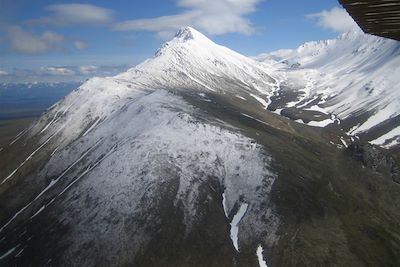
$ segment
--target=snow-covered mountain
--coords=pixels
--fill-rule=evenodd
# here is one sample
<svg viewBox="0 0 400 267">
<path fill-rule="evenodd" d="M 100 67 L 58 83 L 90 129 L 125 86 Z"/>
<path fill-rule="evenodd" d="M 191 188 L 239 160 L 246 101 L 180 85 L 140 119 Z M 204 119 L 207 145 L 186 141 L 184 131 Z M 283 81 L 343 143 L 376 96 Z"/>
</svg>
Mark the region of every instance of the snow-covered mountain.
<svg viewBox="0 0 400 267">
<path fill-rule="evenodd" d="M 262 65 L 227 48 L 216 44 L 202 34 L 191 28 L 183 28 L 177 34 L 173 40 L 164 44 L 156 53 L 154 57 L 120 75 L 115 78 L 133 81 L 142 86 L 155 87 L 190 89 L 202 91 L 206 89 L 213 92 L 229 92 L 236 91 L 239 93 L 244 90 L 259 92 L 261 94 L 269 94 L 272 90 L 271 86 L 275 85 L 275 80 L 270 77 L 267 70 Z M 236 88 L 231 88 L 232 84 L 237 84 Z"/>
<path fill-rule="evenodd" d="M 350 153 L 345 153 L 341 144 L 342 132 L 336 128 L 310 127 L 268 111 L 276 103 L 280 92 L 296 100 L 309 73 L 315 74 L 307 85 L 310 91 L 315 90 L 315 76 L 324 76 L 321 70 L 288 68 L 275 61 L 264 63 L 246 57 L 216 44 L 192 28 L 186 27 L 179 31 L 173 40 L 164 44 L 152 58 L 126 72 L 113 77 L 91 79 L 53 106 L 32 125 L 17 135 L 13 141 L 0 149 L 0 263 L 6 265 L 75 266 L 261 266 L 266 263 L 271 266 L 321 265 L 334 261 L 336 265 L 395 264 L 399 260 L 391 257 L 397 248 L 398 227 L 393 227 L 400 219 L 395 198 L 400 190 L 392 184 L 398 174 L 389 161 L 373 172 Z M 324 117 L 338 119 L 330 115 L 314 114 L 311 120 L 320 127 Z M 378 237 L 371 240 L 361 239 L 367 230 Z M 394 228 L 389 232 L 385 232 L 389 224 Z M 320 97 L 330 104 L 330 97 Z M 377 249 L 383 242 L 386 250 Z"/>
<path fill-rule="evenodd" d="M 365 34 L 360 31 L 352 31 L 341 35 L 336 39 L 324 41 L 306 43 L 295 50 L 282 50 L 268 54 L 260 55 L 255 59 L 272 64 L 278 68 L 278 72 L 283 79 L 282 84 L 293 88 L 298 96 L 290 101 L 278 104 L 280 110 L 285 107 L 296 108 L 300 110 L 310 110 L 319 111 L 337 116 L 343 123 L 342 128 L 351 135 L 358 135 L 374 144 L 390 147 L 400 143 L 400 123 L 399 119 L 400 109 L 400 43 L 392 40 Z M 283 92 L 277 91 L 278 95 Z"/>
<path fill-rule="evenodd" d="M 1 162 L 1 186 L 6 196 L 30 180 L 35 186 L 23 189 L 24 195 L 13 201 L 2 203 L 0 235 L 7 240 L 11 238 L 15 243 L 0 257 L 21 254 L 32 237 L 26 234 L 26 220 L 37 218 L 46 213 L 61 223 L 55 229 L 68 227 L 68 247 L 57 260 L 60 265 L 96 265 L 97 261 L 118 265 L 136 261 L 135 256 L 156 240 L 153 233 L 168 234 L 168 229 L 174 226 L 181 231 L 177 236 L 183 239 L 202 231 L 201 226 L 214 209 L 220 211 L 212 218 L 223 222 L 219 240 L 215 245 L 232 247 L 227 256 L 241 249 L 244 243 L 260 239 L 259 244 L 273 244 L 278 219 L 272 212 L 268 196 L 276 174 L 269 168 L 270 156 L 261 146 L 229 124 L 214 117 L 188 103 L 181 94 L 192 94 L 205 103 L 212 101 L 206 94 L 228 94 L 240 101 L 245 101 L 241 95 L 264 95 L 271 91 L 275 81 L 267 74 L 260 64 L 228 49 L 215 44 L 200 33 L 190 28 L 184 28 L 158 51 L 153 58 L 115 77 L 91 79 L 52 107 L 34 124 L 15 138 L 1 153 L 6 157 L 11 148 L 25 147 L 23 155 L 16 165 L 5 161 Z M 74 257 L 96 237 L 101 237 L 96 242 L 95 247 L 82 257 Z M 17 231 L 24 237 L 15 239 L 3 233 L 22 225 Z M 56 251 L 50 249 L 39 259 L 40 264 L 46 263 Z M 39 164 L 40 168 L 32 170 L 31 164 Z M 225 265 L 236 258 L 231 255 Z M 269 240 L 261 242 L 261 234 Z M 103 258 L 97 255 L 101 247 Z M 33 147 L 26 147 L 27 139 Z M 258 258 L 254 247 L 254 261 Z M 111 222 L 112 228 L 103 222 Z"/>
<path fill-rule="evenodd" d="M 41 118 L 41 122 L 31 130 L 36 133 L 42 131 L 43 124 L 49 121 L 49 125 L 45 125 L 47 135 L 51 136 L 55 132 L 50 130 L 64 127 L 68 129 L 64 137 L 71 141 L 85 129 L 106 119 L 115 111 L 126 105 L 128 100 L 140 93 L 162 89 L 178 92 L 186 92 L 199 93 L 202 97 L 203 93 L 215 94 L 229 94 L 244 102 L 248 98 L 257 99 L 266 106 L 268 97 L 278 88 L 275 80 L 268 75 L 268 68 L 225 47 L 217 45 L 202 34 L 191 28 L 184 28 L 177 33 L 173 40 L 164 44 L 156 53 L 154 57 L 131 69 L 114 77 L 104 78 L 93 78 L 81 86 L 79 90 L 75 91 L 53 107 L 51 111 Z M 70 122 L 65 124 L 68 117 Z M 67 112 L 69 116 L 63 117 Z"/>
</svg>

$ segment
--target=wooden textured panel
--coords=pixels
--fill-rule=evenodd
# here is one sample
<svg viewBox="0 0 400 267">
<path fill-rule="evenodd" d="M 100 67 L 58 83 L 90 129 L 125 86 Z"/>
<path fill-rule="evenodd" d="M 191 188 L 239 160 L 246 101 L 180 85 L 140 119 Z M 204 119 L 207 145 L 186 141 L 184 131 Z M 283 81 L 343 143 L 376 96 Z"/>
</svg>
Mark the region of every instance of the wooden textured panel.
<svg viewBox="0 0 400 267">
<path fill-rule="evenodd" d="M 354 19 L 358 25 L 362 28 L 364 32 L 400 41 L 400 0 L 338 0 L 342 5 Z"/>
</svg>

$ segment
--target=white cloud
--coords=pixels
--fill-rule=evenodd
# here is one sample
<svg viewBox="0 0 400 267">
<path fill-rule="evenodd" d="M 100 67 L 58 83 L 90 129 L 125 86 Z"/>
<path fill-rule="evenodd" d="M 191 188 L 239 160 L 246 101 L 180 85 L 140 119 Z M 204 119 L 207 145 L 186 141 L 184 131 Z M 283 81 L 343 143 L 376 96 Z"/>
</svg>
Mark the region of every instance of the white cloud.
<svg viewBox="0 0 400 267">
<path fill-rule="evenodd" d="M 104 66 L 83 65 L 81 66 L 47 66 L 38 68 L 28 69 L 18 69 L 20 68 L 7 69 L 7 75 L 2 76 L 0 69 L 0 74 L 2 82 L 10 83 L 33 82 L 37 81 L 42 82 L 61 82 L 78 81 L 82 81 L 88 78 L 96 76 L 100 77 L 116 75 L 117 74 L 127 70 L 130 67 L 126 65 Z"/>
<path fill-rule="evenodd" d="M 95 73 L 97 71 L 98 67 L 94 66 L 81 66 L 80 68 L 79 66 L 79 71 L 80 73 L 86 75 L 84 74 L 88 74 Z"/>
<path fill-rule="evenodd" d="M 74 42 L 74 47 L 79 50 L 83 50 L 87 48 L 88 45 L 86 45 L 88 44 L 82 41 L 78 40 Z"/>
<path fill-rule="evenodd" d="M 162 39 L 160 40 L 165 40 L 172 39 L 176 33 L 176 29 L 175 31 L 171 30 L 172 31 L 160 31 L 156 33 L 157 38 Z"/>
<path fill-rule="evenodd" d="M 64 67 L 45 67 L 41 69 L 42 74 L 52 75 L 69 76 L 75 75 L 75 72 L 72 70 L 68 68 Z"/>
<path fill-rule="evenodd" d="M 307 17 L 312 19 L 316 19 L 317 24 L 323 28 L 337 32 L 345 32 L 351 30 L 355 30 L 360 29 L 356 23 L 352 18 L 347 12 L 346 10 L 342 8 L 335 7 L 329 10 L 324 10 L 318 13 L 312 14 L 307 15 Z"/>
<path fill-rule="evenodd" d="M 40 35 L 36 35 L 30 32 L 24 30 L 18 26 L 8 26 L 4 29 L 6 29 L 7 36 L 11 47 L 14 51 L 27 54 L 36 54 L 45 53 L 54 50 L 59 50 L 61 44 L 65 38 L 61 35 L 54 32 L 48 31 L 45 32 Z"/>
<path fill-rule="evenodd" d="M 88 4 L 54 4 L 56 5 L 51 5 L 45 8 L 54 14 L 47 17 L 44 17 L 37 20 L 33 20 L 34 23 L 46 24 L 54 26 L 63 26 L 84 24 L 85 25 L 99 25 L 106 24 L 112 22 L 113 18 L 113 12 L 112 10 Z"/>
<path fill-rule="evenodd" d="M 156 32 L 159 37 L 165 37 L 170 35 L 170 33 L 184 26 L 191 26 L 211 34 L 216 35 L 234 32 L 245 34 L 251 34 L 255 31 L 254 27 L 245 16 L 256 11 L 256 6 L 262 0 L 215 0 L 211 1 L 207 0 L 177 0 L 177 6 L 186 9 L 182 13 L 178 14 L 147 19 L 143 19 L 131 20 L 119 23 L 115 25 L 114 29 L 120 31 L 132 31 L 143 30 Z"/>
<path fill-rule="evenodd" d="M 5 71 L 0 69 L 0 76 L 4 76 L 9 74 L 9 73 Z"/>
<path fill-rule="evenodd" d="M 60 43 L 64 41 L 64 36 L 61 35 L 54 32 L 48 31 L 47 31 L 43 33 L 41 39 L 45 42 L 50 45 L 55 44 L 56 44 Z"/>
<path fill-rule="evenodd" d="M 7 40 L 11 49 L 16 52 L 24 54 L 42 54 L 54 51 L 66 51 L 65 45 L 67 42 L 71 44 L 78 50 L 82 50 L 88 47 L 86 42 L 79 40 L 64 37 L 64 36 L 54 32 L 50 31 L 46 31 L 40 34 L 38 34 L 25 30 L 19 26 L 15 25 L 3 25 L 2 29 L 6 31 Z"/>
</svg>

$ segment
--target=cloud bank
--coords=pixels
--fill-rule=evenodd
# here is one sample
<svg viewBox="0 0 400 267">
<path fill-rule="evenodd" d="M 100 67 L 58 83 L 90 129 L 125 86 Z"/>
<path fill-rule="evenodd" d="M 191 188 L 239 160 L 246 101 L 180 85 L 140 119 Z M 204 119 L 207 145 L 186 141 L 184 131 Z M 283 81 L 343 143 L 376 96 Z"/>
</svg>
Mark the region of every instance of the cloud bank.
<svg viewBox="0 0 400 267">
<path fill-rule="evenodd" d="M 262 0 L 215 0 L 211 1 L 205 0 L 178 0 L 177 5 L 185 10 L 178 14 L 147 19 L 140 19 L 124 21 L 115 25 L 114 29 L 118 31 L 135 31 L 142 30 L 155 32 L 160 37 L 164 38 L 170 35 L 182 26 L 191 26 L 212 35 L 217 35 L 236 32 L 248 35 L 254 33 L 255 29 L 246 16 L 256 11 L 256 6 Z"/>
<path fill-rule="evenodd" d="M 40 69 L 40 71 L 42 74 L 51 75 L 58 76 L 56 75 L 63 76 L 71 76 L 75 74 L 76 73 L 72 70 L 68 68 L 64 67 L 44 67 Z"/>
<path fill-rule="evenodd" d="M 61 48 L 61 45 L 64 41 L 64 36 L 51 31 L 47 31 L 39 35 L 34 35 L 33 33 L 23 30 L 21 27 L 13 25 L 14 26 L 6 26 L 5 29 L 10 45 L 10 46 L 14 51 L 26 54 L 39 54 L 62 49 Z"/>
<path fill-rule="evenodd" d="M 32 55 L 43 54 L 51 52 L 60 52 L 71 51 L 68 46 L 73 49 L 78 50 L 83 50 L 87 48 L 88 44 L 84 41 L 73 38 L 67 37 L 63 35 L 50 30 L 39 33 L 34 32 L 26 30 L 20 26 L 16 25 L 12 25 L 2 24 L 0 26 L 0 30 L 5 32 L 5 40 L 10 49 L 15 52 L 22 54 Z"/>
<path fill-rule="evenodd" d="M 6 69 L 0 69 L 0 83 L 22 83 L 29 82 L 27 83 L 36 82 L 71 82 L 82 81 L 95 76 L 103 77 L 108 76 L 112 76 L 127 70 L 130 66 L 126 65 L 108 66 L 103 66 L 84 65 L 80 66 L 51 66 L 29 69 L 16 68 Z"/>
<path fill-rule="evenodd" d="M 356 30 L 360 29 L 359 27 L 349 14 L 348 14 L 346 10 L 342 8 L 335 7 L 329 10 L 324 10 L 318 13 L 312 14 L 306 16 L 311 19 L 315 19 L 318 25 L 323 28 L 336 32 L 340 33 L 352 30 Z"/>
<path fill-rule="evenodd" d="M 86 49 L 88 45 L 86 45 L 88 44 L 84 42 L 79 40 L 76 40 L 73 44 L 76 49 L 78 50 L 82 50 Z"/>
<path fill-rule="evenodd" d="M 118 31 L 147 31 L 154 32 L 156 36 L 164 40 L 172 37 L 178 29 L 184 26 L 191 26 L 212 35 L 219 35 L 229 33 L 239 33 L 249 35 L 255 32 L 255 27 L 246 16 L 256 11 L 257 5 L 263 0 L 175 0 L 176 6 L 184 11 L 177 14 L 152 18 L 128 20 L 121 22 L 115 22 L 113 10 L 89 4 L 55 4 L 44 7 L 49 13 L 49 15 L 27 21 L 28 24 L 14 25 L 3 25 L 0 30 L 6 31 L 6 40 L 11 50 L 18 53 L 34 55 L 35 54 L 43 54 L 51 52 L 62 52 L 74 50 L 83 50 L 87 48 L 89 44 L 81 40 L 62 35 L 53 31 L 53 28 L 62 27 L 91 26 L 99 26 Z M 44 26 L 52 30 L 48 30 L 40 33 L 38 26 L 42 27 Z"/>
</svg>

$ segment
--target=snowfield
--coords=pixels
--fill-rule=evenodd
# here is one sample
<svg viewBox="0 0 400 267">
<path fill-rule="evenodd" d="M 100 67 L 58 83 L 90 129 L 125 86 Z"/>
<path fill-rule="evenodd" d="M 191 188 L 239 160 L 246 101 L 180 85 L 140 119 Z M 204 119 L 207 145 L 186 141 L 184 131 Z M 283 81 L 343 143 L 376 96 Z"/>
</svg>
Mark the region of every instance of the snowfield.
<svg viewBox="0 0 400 267">
<path fill-rule="evenodd" d="M 334 114 L 340 120 L 352 119 L 357 116 L 364 115 L 368 117 L 361 120 L 355 119 L 347 133 L 356 135 L 367 132 L 375 127 L 400 115 L 400 42 L 388 39 L 365 34 L 360 31 L 349 31 L 335 39 L 316 42 L 308 42 L 294 50 L 281 50 L 268 54 L 264 54 L 254 58 L 278 70 L 269 73 L 275 77 L 282 77 L 286 83 L 293 83 L 300 87 L 301 96 L 295 101 L 285 106 L 292 106 L 302 108 L 309 108 L 311 104 L 325 114 Z M 387 134 L 371 142 L 389 147 L 399 144 L 399 138 L 394 138 L 395 131 L 391 131 L 393 128 L 387 130 Z M 311 126 L 319 126 L 312 122 Z M 325 122 L 322 127 L 329 125 Z"/>
</svg>

